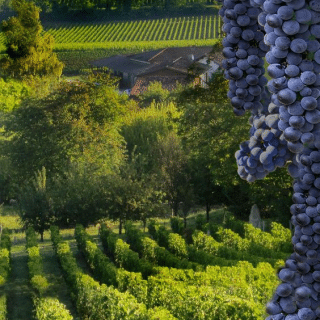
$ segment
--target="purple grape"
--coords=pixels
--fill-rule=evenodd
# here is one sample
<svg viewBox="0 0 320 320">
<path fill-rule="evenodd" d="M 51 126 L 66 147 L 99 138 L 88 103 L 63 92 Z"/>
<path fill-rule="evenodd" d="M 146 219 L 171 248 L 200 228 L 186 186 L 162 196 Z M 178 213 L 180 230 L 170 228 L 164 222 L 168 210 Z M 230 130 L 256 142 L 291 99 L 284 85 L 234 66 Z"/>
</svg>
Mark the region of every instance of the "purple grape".
<svg viewBox="0 0 320 320">
<path fill-rule="evenodd" d="M 310 22 L 312 17 L 310 11 L 306 9 L 296 10 L 295 15 L 296 21 L 300 23 L 301 24 L 306 24 Z"/>
<path fill-rule="evenodd" d="M 320 37 L 320 25 L 316 24 L 314 26 L 313 24 L 310 28 L 310 31 L 313 36 L 319 39 Z"/>
<path fill-rule="evenodd" d="M 301 54 L 298 54 L 293 52 L 289 52 L 287 56 L 287 63 L 290 65 L 299 65 L 301 63 L 302 59 L 302 58 Z"/>
<path fill-rule="evenodd" d="M 296 92 L 298 92 L 302 90 L 305 86 L 305 85 L 300 78 L 290 78 L 288 81 L 288 88 L 293 91 Z"/>
<path fill-rule="evenodd" d="M 293 8 L 286 6 L 281 6 L 278 10 L 277 12 L 279 16 L 282 20 L 289 20 L 293 17 L 294 13 L 294 12 Z"/>
<path fill-rule="evenodd" d="M 310 71 L 306 71 L 302 73 L 300 77 L 301 81 L 306 85 L 310 85 L 314 84 L 317 78 L 316 74 L 314 72 Z"/>
<path fill-rule="evenodd" d="M 294 35 L 298 33 L 300 28 L 300 26 L 298 22 L 296 21 L 290 20 L 288 21 L 284 21 L 282 25 L 282 30 L 288 35 Z"/>
<path fill-rule="evenodd" d="M 300 72 L 300 70 L 298 66 L 294 65 L 288 65 L 285 70 L 285 74 L 290 77 L 296 77 Z"/>
<path fill-rule="evenodd" d="M 296 116 L 303 115 L 305 111 L 302 107 L 301 104 L 301 102 L 297 101 L 296 102 L 288 106 L 288 113 L 292 116 Z"/>
<path fill-rule="evenodd" d="M 302 53 L 306 51 L 307 49 L 307 42 L 302 39 L 295 39 L 291 41 L 290 48 L 293 52 L 298 53 Z"/>
<path fill-rule="evenodd" d="M 303 97 L 301 101 L 301 106 L 306 110 L 314 110 L 317 106 L 317 101 L 314 97 L 310 96 L 306 96 L 308 97 Z"/>
<path fill-rule="evenodd" d="M 280 91 L 277 96 L 278 100 L 285 105 L 289 105 L 295 102 L 297 97 L 295 92 L 289 89 L 284 89 Z"/>
<path fill-rule="evenodd" d="M 288 1 L 288 5 L 294 9 L 294 10 L 298 10 L 304 7 L 305 5 L 305 0 L 293 0 L 289 2 Z"/>
<path fill-rule="evenodd" d="M 242 39 L 246 40 L 244 41 L 249 41 L 253 40 L 255 35 L 253 31 L 251 30 L 246 29 L 246 30 L 243 31 L 241 35 Z"/>
<path fill-rule="evenodd" d="M 316 0 L 312 0 L 309 2 L 309 6 L 310 6 L 312 10 L 319 12 L 320 12 L 320 3 Z"/>
<path fill-rule="evenodd" d="M 298 311 L 298 316 L 300 320 L 315 320 L 316 318 L 316 314 L 309 308 L 303 308 Z"/>
<path fill-rule="evenodd" d="M 320 122 L 320 111 L 316 109 L 317 110 L 307 111 L 305 115 L 307 121 L 312 124 L 316 124 Z"/>
<path fill-rule="evenodd" d="M 239 26 L 240 25 L 241 27 L 245 27 L 249 25 L 251 20 L 250 19 L 247 15 L 239 15 L 236 20 Z"/>
<path fill-rule="evenodd" d="M 237 4 L 234 6 L 234 10 L 236 14 L 241 15 L 245 14 L 247 10 L 246 6 L 242 4 Z"/>
</svg>

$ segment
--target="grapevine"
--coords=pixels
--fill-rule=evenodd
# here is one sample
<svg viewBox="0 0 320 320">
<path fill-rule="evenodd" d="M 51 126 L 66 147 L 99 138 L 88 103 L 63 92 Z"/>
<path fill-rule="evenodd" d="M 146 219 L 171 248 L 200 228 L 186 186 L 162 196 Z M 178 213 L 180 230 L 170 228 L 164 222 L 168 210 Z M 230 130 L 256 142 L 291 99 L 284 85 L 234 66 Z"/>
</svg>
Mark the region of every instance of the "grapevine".
<svg viewBox="0 0 320 320">
<path fill-rule="evenodd" d="M 226 35 L 223 41 L 223 47 L 225 76 L 229 81 L 229 96 L 236 115 L 242 115 L 248 110 L 252 113 L 251 120 L 250 140 L 242 143 L 236 154 L 239 176 L 249 182 L 263 178 L 278 167 L 288 166 L 289 174 L 294 178 L 293 187 L 293 204 L 290 209 L 295 230 L 291 241 L 295 250 L 277 275 L 282 282 L 278 287 L 274 296 L 267 306 L 268 320 L 320 320 L 320 101 L 320 0 L 225 0 L 219 14 L 223 17 L 223 30 Z M 263 60 L 264 56 L 269 65 L 267 69 L 271 79 L 268 83 L 264 75 Z"/>
</svg>

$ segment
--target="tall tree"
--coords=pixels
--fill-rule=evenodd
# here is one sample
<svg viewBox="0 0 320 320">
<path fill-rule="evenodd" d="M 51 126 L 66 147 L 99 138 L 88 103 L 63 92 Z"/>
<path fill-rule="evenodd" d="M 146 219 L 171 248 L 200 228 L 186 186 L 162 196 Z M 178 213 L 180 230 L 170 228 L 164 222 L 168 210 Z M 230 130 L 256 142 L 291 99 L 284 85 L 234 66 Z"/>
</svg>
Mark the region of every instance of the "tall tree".
<svg viewBox="0 0 320 320">
<path fill-rule="evenodd" d="M 132 103 L 106 85 L 96 85 L 94 79 L 90 80 L 71 83 L 62 81 L 59 87 L 45 98 L 25 100 L 19 108 L 7 116 L 4 123 L 6 132 L 2 133 L 13 138 L 3 142 L 2 148 L 12 164 L 12 170 L 19 182 L 30 178 L 38 170 L 45 166 L 49 177 L 57 173 L 62 173 L 66 171 L 69 165 L 75 162 L 79 165 L 83 164 L 95 172 L 105 173 L 117 168 L 124 159 L 124 141 L 118 132 L 117 123 L 119 117 L 133 107 Z"/>
<path fill-rule="evenodd" d="M 12 0 L 12 6 L 17 15 L 8 19 L 1 24 L 2 30 L 5 37 L 6 52 L 6 56 L 0 60 L 0 66 L 5 74 L 16 77 L 20 77 L 26 75 L 39 75 L 43 76 L 48 75 L 60 76 L 63 68 L 63 63 L 58 60 L 56 55 L 53 51 L 54 43 L 54 38 L 48 34 L 43 34 L 43 29 L 39 17 L 40 9 L 32 2 L 24 0 Z"/>
<path fill-rule="evenodd" d="M 45 230 L 49 229 L 50 225 L 54 222 L 54 217 L 51 203 L 50 198 L 47 191 L 46 171 L 44 167 L 37 172 L 31 182 L 29 183 L 23 188 L 19 198 L 20 215 L 22 222 L 26 228 L 33 227 L 35 231 L 39 232 L 41 236 L 41 240 L 43 241 L 43 234 Z"/>
</svg>

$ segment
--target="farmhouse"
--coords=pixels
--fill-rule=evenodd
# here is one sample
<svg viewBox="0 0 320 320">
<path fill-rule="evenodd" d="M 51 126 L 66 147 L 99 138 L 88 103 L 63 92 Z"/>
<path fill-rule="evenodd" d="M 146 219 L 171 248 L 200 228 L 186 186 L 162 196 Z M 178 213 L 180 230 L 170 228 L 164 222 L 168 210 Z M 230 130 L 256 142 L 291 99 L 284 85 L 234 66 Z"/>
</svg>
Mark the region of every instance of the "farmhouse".
<svg viewBox="0 0 320 320">
<path fill-rule="evenodd" d="M 212 74 L 218 69 L 221 61 L 222 55 L 217 54 L 209 61 L 210 54 L 212 50 L 212 46 L 194 47 L 168 48 L 162 49 L 131 55 L 120 55 L 98 60 L 91 62 L 92 67 L 107 67 L 116 75 L 120 77 L 120 89 L 124 90 L 129 89 L 133 97 L 145 91 L 150 83 L 156 81 L 161 82 L 164 89 L 172 90 L 176 87 L 177 83 L 186 84 L 191 83 L 198 84 L 205 87 Z"/>
</svg>

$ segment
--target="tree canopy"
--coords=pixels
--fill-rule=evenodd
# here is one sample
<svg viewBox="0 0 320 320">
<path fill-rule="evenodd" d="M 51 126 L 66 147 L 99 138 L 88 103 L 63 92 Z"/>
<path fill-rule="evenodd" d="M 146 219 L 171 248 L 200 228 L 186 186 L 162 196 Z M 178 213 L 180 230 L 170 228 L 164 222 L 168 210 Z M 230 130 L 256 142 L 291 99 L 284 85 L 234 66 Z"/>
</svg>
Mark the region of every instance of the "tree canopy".
<svg viewBox="0 0 320 320">
<path fill-rule="evenodd" d="M 24 0 L 12 0 L 12 6 L 17 15 L 10 18 L 6 21 L 2 21 L 1 28 L 5 38 L 6 56 L 0 60 L 0 66 L 4 74 L 16 77 L 21 77 L 27 75 L 39 75 L 43 76 L 48 75 L 60 76 L 63 69 L 63 63 L 59 61 L 55 53 L 53 53 L 54 39 L 50 34 L 43 34 L 43 29 L 39 17 L 40 9 L 32 2 Z"/>
</svg>

